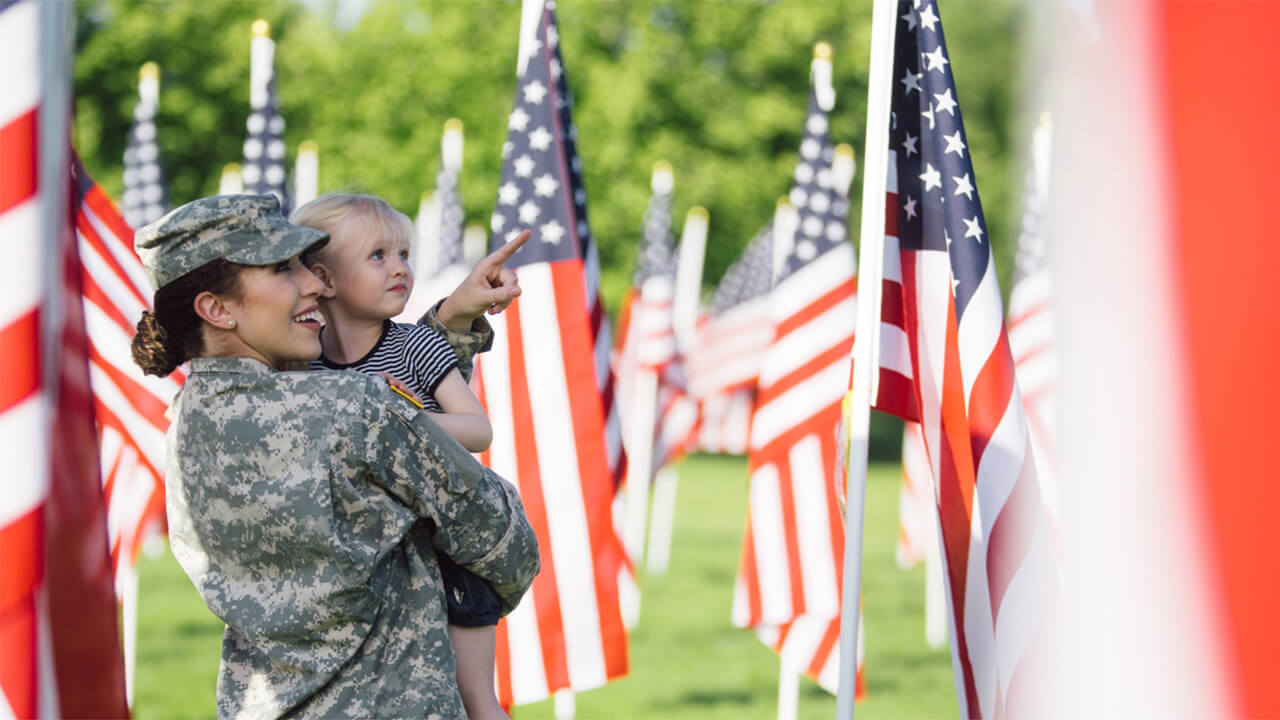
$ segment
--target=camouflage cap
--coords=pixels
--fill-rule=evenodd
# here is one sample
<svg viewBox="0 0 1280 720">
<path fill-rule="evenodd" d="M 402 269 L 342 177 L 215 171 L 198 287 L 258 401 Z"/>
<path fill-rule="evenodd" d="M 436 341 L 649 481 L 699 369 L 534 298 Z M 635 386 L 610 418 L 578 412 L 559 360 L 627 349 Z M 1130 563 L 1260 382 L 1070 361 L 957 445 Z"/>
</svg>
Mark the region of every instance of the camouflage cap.
<svg viewBox="0 0 1280 720">
<path fill-rule="evenodd" d="M 328 242 L 329 233 L 291 224 L 283 215 L 277 198 L 269 194 L 259 195 L 226 195 L 202 198 L 179 207 L 135 232 L 135 246 L 154 290 L 159 288 L 216 259 L 223 259 L 239 264 L 257 266 L 270 265 L 293 257 Z"/>
</svg>

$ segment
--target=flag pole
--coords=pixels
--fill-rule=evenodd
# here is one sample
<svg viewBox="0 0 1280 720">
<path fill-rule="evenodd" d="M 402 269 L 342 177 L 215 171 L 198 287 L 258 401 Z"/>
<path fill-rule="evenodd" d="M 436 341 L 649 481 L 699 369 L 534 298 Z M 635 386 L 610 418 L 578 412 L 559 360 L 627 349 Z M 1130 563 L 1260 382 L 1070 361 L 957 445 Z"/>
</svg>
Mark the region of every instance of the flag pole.
<svg viewBox="0 0 1280 720">
<path fill-rule="evenodd" d="M 295 161 L 294 182 L 294 200 L 295 206 L 300 206 L 314 199 L 318 193 L 318 144 L 312 140 L 305 140 L 300 143 Z"/>
<path fill-rule="evenodd" d="M 873 9 L 869 72 L 868 110 L 860 237 L 857 319 L 853 356 L 853 374 L 847 462 L 846 513 L 838 688 L 836 714 L 837 720 L 848 720 L 854 717 L 854 703 L 864 501 L 866 484 L 870 405 L 877 364 L 883 267 L 886 179 L 888 163 L 889 121 L 892 81 L 890 76 L 894 51 L 895 7 L 893 0 L 876 0 Z"/>
</svg>

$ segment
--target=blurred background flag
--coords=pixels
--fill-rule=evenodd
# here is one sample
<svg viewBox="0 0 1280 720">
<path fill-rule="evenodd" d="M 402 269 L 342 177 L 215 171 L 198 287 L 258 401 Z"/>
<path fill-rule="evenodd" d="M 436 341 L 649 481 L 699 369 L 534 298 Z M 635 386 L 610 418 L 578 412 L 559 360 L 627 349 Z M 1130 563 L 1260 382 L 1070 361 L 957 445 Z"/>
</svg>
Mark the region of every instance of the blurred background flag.
<svg viewBox="0 0 1280 720">
<path fill-rule="evenodd" d="M 117 596 L 121 604 L 124 647 L 129 694 L 132 699 L 137 617 L 137 558 L 145 540 L 163 533 L 165 518 L 163 472 L 165 457 L 166 410 L 185 377 L 180 369 L 164 379 L 145 375 L 132 360 L 130 344 L 142 311 L 150 309 L 152 294 L 141 263 L 133 249 L 133 232 L 107 196 L 77 161 L 75 167 L 75 224 L 81 271 L 80 277 L 89 347 L 89 370 L 93 391 L 94 413 L 98 429 L 103 493 L 106 499 L 108 540 Z"/>
<path fill-rule="evenodd" d="M 275 83 L 274 62 L 275 42 L 271 39 L 269 24 L 260 18 L 252 24 L 250 79 L 250 113 L 246 122 L 247 134 L 243 149 L 243 162 L 241 170 L 245 191 L 249 193 L 272 193 L 279 199 L 286 214 L 293 208 L 286 193 L 285 149 L 284 141 L 285 121 L 280 111 Z"/>
<path fill-rule="evenodd" d="M 436 189 L 434 197 L 440 208 L 439 220 L 440 224 L 438 246 L 435 261 L 436 271 L 464 264 L 465 258 L 463 250 L 463 227 L 465 218 L 459 181 L 463 157 L 463 124 L 458 118 L 451 118 L 445 123 L 442 139 L 441 165 L 436 180 Z"/>
<path fill-rule="evenodd" d="M 70 64 L 67 5 L 26 1 L 0 3 L 0 64 L 8 73 L 0 97 L 0 234 L 8 254 L 0 268 L 0 349 L 7 361 L 0 379 L 0 459 L 10 476 L 0 497 L 0 708 L 11 717 L 124 717 L 128 714 L 106 538 L 106 517 L 98 476 L 76 247 L 71 227 L 68 131 Z"/>
<path fill-rule="evenodd" d="M 441 159 L 434 193 L 423 193 L 415 223 L 418 236 L 412 252 L 414 275 L 414 290 L 405 309 L 395 320 L 402 322 L 416 322 L 435 302 L 449 293 L 462 281 L 479 258 L 468 258 L 464 249 L 463 228 L 465 218 L 459 184 L 463 157 L 463 125 L 456 117 L 445 121 L 441 142 Z"/>
<path fill-rule="evenodd" d="M 773 226 L 770 221 L 753 237 L 739 256 L 724 273 L 713 294 L 708 309 L 700 323 L 688 361 L 690 391 L 699 404 L 700 421 L 696 449 L 715 453 L 746 454 L 751 413 L 763 350 L 772 338 L 773 330 L 767 320 L 768 292 L 772 286 Z"/>
<path fill-rule="evenodd" d="M 1052 284 L 1049 262 L 1049 240 L 1044 225 L 1044 209 L 1048 199 L 1052 132 L 1050 115 L 1046 112 L 1041 114 L 1032 136 L 1023 202 L 1023 214 L 1008 310 L 1008 335 L 1018 384 L 1025 410 L 1037 472 L 1056 537 L 1062 530 L 1060 505 L 1055 466 L 1055 431 L 1056 385 L 1059 372 L 1054 319 L 1051 306 Z"/>
<path fill-rule="evenodd" d="M 123 201 L 124 217 L 130 227 L 138 228 L 161 217 L 168 209 L 167 189 L 157 139 L 156 118 L 158 107 L 160 73 L 155 62 L 146 62 L 140 69 L 138 88 L 138 101 L 134 109 L 133 118 L 124 155 L 124 184 Z"/>
<path fill-rule="evenodd" d="M 560 55 L 552 3 L 525 3 L 527 25 L 521 39 L 520 65 L 496 207 L 491 221 L 496 245 L 528 227 L 534 236 L 508 263 L 520 274 L 523 296 L 502 314 L 491 317 L 495 333 L 493 348 L 479 360 L 476 384 L 494 426 L 494 440 L 482 461 L 518 484 L 528 516 L 539 538 L 543 569 L 520 605 L 498 625 L 498 697 L 506 706 L 538 701 L 561 689 L 581 690 L 599 686 L 627 672 L 627 641 L 619 609 L 617 580 L 625 559 L 609 513 L 615 485 L 609 464 L 604 411 L 597 371 L 592 307 L 599 294 L 587 285 L 598 277 L 586 271 L 589 236 L 578 156 L 572 142 L 571 96 Z"/>
<path fill-rule="evenodd" d="M 736 625 L 758 629 L 767 641 L 779 626 L 806 618 L 790 627 L 784 643 L 794 649 L 782 655 L 786 674 L 788 662 L 804 656 L 806 661 L 790 667 L 794 672 L 825 668 L 838 640 L 843 544 L 839 506 L 834 492 L 837 428 L 849 375 L 849 357 L 854 335 L 856 261 L 847 234 L 848 186 L 853 174 L 851 150 L 842 147 L 840 163 L 829 136 L 827 118 L 835 99 L 831 84 L 831 50 L 821 42 L 814 51 L 809 102 L 790 198 L 795 220 L 787 222 L 785 214 L 775 215 L 773 256 L 777 280 L 769 294 L 768 322 L 774 334 L 762 356 L 750 434 L 748 515 L 741 566 L 735 588 L 732 616 Z M 826 676 L 814 676 L 833 692 L 838 677 L 834 669 Z"/>
<path fill-rule="evenodd" d="M 1019 668 L 1031 667 L 1053 650 L 1054 630 L 1062 619 L 1062 598 L 1049 518 L 1042 499 L 1011 356 L 995 270 L 936 3 L 899 3 L 892 69 L 892 118 L 887 185 L 882 323 L 897 329 L 896 335 L 883 330 L 882 350 L 907 350 L 905 361 L 895 365 L 912 383 L 886 383 L 882 372 L 876 407 L 920 420 L 937 497 L 950 608 L 953 661 L 961 715 L 975 717 L 1025 714 L 1031 686 Z"/>
</svg>

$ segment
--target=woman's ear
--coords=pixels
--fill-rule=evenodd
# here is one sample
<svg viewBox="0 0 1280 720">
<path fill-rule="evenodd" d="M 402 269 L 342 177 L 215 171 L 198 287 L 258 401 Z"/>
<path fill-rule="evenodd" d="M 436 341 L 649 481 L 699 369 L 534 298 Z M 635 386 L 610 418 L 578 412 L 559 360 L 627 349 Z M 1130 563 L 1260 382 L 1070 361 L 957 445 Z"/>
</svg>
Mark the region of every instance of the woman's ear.
<svg viewBox="0 0 1280 720">
<path fill-rule="evenodd" d="M 323 289 L 320 296 L 324 298 L 331 298 L 336 297 L 336 290 L 333 283 L 333 275 L 329 268 L 323 263 L 318 262 L 314 262 L 308 267 L 311 271 L 323 284 Z"/>
<path fill-rule="evenodd" d="M 219 297 L 208 291 L 204 291 L 197 295 L 193 302 L 193 308 L 196 314 L 203 320 L 216 328 L 229 330 L 235 328 L 236 322 L 229 308 Z"/>
</svg>

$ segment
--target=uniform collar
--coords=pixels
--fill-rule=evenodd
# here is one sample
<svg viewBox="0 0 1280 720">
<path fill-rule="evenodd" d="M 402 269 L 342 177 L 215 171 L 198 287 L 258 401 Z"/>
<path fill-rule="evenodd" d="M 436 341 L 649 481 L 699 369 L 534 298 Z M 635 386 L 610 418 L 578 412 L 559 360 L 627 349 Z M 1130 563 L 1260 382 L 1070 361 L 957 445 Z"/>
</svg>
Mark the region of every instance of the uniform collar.
<svg viewBox="0 0 1280 720">
<path fill-rule="evenodd" d="M 215 373 L 260 374 L 269 374 L 276 371 L 270 366 L 256 359 L 240 357 L 197 357 L 191 359 L 191 366 L 192 374 Z"/>
</svg>

